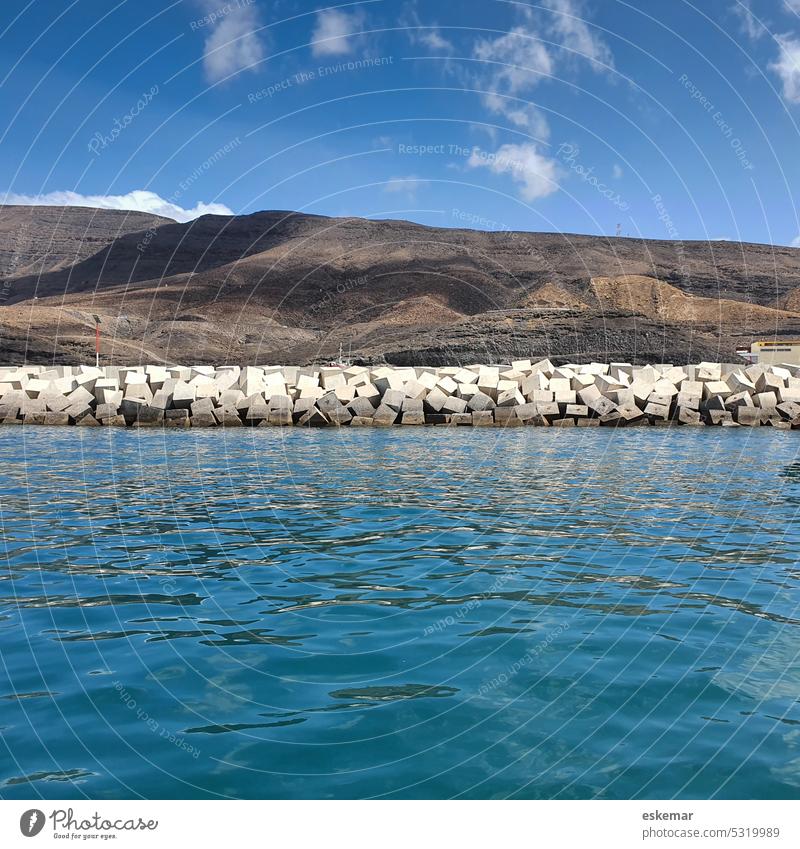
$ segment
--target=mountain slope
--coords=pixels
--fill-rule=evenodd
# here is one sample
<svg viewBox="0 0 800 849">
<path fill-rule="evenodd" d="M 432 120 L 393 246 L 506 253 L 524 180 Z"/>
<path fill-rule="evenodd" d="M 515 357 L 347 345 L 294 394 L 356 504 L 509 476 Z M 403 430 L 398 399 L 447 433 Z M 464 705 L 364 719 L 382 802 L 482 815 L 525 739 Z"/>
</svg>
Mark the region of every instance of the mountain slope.
<svg viewBox="0 0 800 849">
<path fill-rule="evenodd" d="M 36 267 L 30 261 L 11 275 L 0 317 L 7 329 L 0 348 L 7 355 L 59 360 L 90 344 L 95 313 L 110 347 L 116 339 L 120 357 L 135 358 L 137 351 L 175 361 L 305 362 L 333 357 L 341 343 L 363 358 L 419 359 L 416 351 L 470 362 L 491 357 L 552 355 L 562 359 L 605 353 L 616 360 L 733 358 L 736 344 L 748 344 L 752 336 L 800 334 L 800 313 L 788 304 L 800 287 L 800 251 L 790 248 L 722 242 L 670 242 L 544 233 L 503 233 L 431 228 L 407 222 L 324 217 L 282 212 L 264 212 L 246 216 L 205 216 L 186 224 L 131 215 L 112 239 L 105 211 L 61 209 L 57 232 L 73 234 Z M 54 242 L 52 211 L 26 212 L 32 233 Z M 8 252 L 8 234 L 0 230 L 0 250 Z"/>
</svg>

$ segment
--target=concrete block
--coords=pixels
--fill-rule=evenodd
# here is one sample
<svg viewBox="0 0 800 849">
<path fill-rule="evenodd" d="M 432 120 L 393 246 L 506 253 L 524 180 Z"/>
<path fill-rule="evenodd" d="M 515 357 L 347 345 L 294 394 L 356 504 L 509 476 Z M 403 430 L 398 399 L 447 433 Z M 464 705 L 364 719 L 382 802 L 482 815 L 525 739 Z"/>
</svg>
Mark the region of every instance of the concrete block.
<svg viewBox="0 0 800 849">
<path fill-rule="evenodd" d="M 679 407 L 677 411 L 677 418 L 680 423 L 690 425 L 702 425 L 702 420 L 699 411 L 696 409 Z"/>
<path fill-rule="evenodd" d="M 174 409 L 165 411 L 164 427 L 175 428 L 188 428 L 190 424 L 189 410 L 184 408 L 179 409 Z"/>
<path fill-rule="evenodd" d="M 408 380 L 403 387 L 403 392 L 406 397 L 423 400 L 427 394 L 428 390 L 423 384 L 416 380 Z"/>
<path fill-rule="evenodd" d="M 47 392 L 40 395 L 40 400 L 44 400 L 48 412 L 62 412 L 70 406 L 71 406 L 71 401 L 62 394 L 54 392 Z"/>
<path fill-rule="evenodd" d="M 473 427 L 492 426 L 494 423 L 494 418 L 491 410 L 478 410 L 472 412 L 472 423 Z"/>
<path fill-rule="evenodd" d="M 265 402 L 263 403 L 254 403 L 245 410 L 244 417 L 244 421 L 252 425 L 269 418 L 270 411 Z M 202 415 L 206 415 L 209 413 L 205 413 Z"/>
<path fill-rule="evenodd" d="M 341 386 L 346 386 L 347 382 L 347 378 L 342 370 L 334 368 L 321 368 L 319 381 L 321 387 L 327 390 L 331 390 Z"/>
<path fill-rule="evenodd" d="M 293 415 L 292 410 L 284 408 L 278 408 L 276 409 L 271 409 L 267 418 L 266 421 L 269 425 L 276 426 L 291 426 L 293 423 Z"/>
<path fill-rule="evenodd" d="M 735 412 L 736 416 L 736 420 L 740 425 L 749 426 L 761 426 L 762 409 L 751 406 L 748 407 L 738 407 Z"/>
<path fill-rule="evenodd" d="M 68 425 L 70 420 L 68 413 L 64 412 L 51 412 L 53 411 L 44 413 L 43 425 L 52 426 L 61 426 Z"/>
<path fill-rule="evenodd" d="M 397 412 L 401 410 L 403 401 L 406 396 L 402 390 L 396 389 L 387 389 L 383 396 L 381 405 L 389 407 Z"/>
<path fill-rule="evenodd" d="M 371 418 L 375 412 L 375 408 L 372 404 L 371 401 L 366 398 L 357 397 L 347 405 L 348 408 L 354 417 Z"/>
<path fill-rule="evenodd" d="M 425 421 L 427 425 L 432 425 L 437 426 L 448 425 L 450 422 L 450 416 L 446 414 L 431 413 L 425 415 Z"/>
<path fill-rule="evenodd" d="M 554 402 L 549 403 L 537 404 L 536 405 L 537 414 L 542 417 L 550 421 L 560 417 L 561 415 L 560 409 L 558 403 Z"/>
<path fill-rule="evenodd" d="M 699 410 L 701 402 L 701 394 L 692 394 L 682 391 L 677 395 L 677 403 L 678 407 L 686 409 Z"/>
<path fill-rule="evenodd" d="M 217 421 L 212 412 L 203 412 L 190 416 L 190 424 L 192 428 L 212 428 L 217 427 Z"/>
<path fill-rule="evenodd" d="M 340 408 L 329 411 L 325 413 L 331 424 L 337 426 L 342 426 L 350 423 L 353 417 L 349 410 L 346 407 L 342 406 Z"/>
<path fill-rule="evenodd" d="M 773 392 L 767 391 L 760 392 L 752 396 L 754 406 L 764 409 L 776 408 L 778 401 L 777 397 Z"/>
<path fill-rule="evenodd" d="M 95 414 L 98 419 L 109 418 L 118 414 L 119 410 L 119 406 L 116 404 L 98 404 L 96 409 Z"/>
<path fill-rule="evenodd" d="M 758 376 L 755 382 L 755 386 L 758 393 L 773 392 L 777 396 L 778 391 L 786 388 L 784 380 L 776 375 L 768 372 L 764 372 Z"/>
<path fill-rule="evenodd" d="M 379 426 L 390 426 L 396 421 L 398 414 L 398 410 L 385 404 L 381 404 L 374 413 L 373 420 L 374 425 Z"/>
<path fill-rule="evenodd" d="M 722 372 L 720 363 L 702 362 L 695 368 L 695 379 L 699 381 L 712 381 L 716 382 L 721 380 Z"/>
<path fill-rule="evenodd" d="M 341 410 L 345 409 L 342 403 L 333 391 L 329 391 L 324 395 L 316 400 L 316 408 L 327 416 L 329 416 L 334 413 L 338 415 Z"/>
<path fill-rule="evenodd" d="M 469 369 L 462 368 L 453 376 L 453 380 L 460 386 L 463 385 L 476 384 L 478 380 L 478 373 Z"/>
<path fill-rule="evenodd" d="M 212 411 L 218 425 L 225 427 L 243 427 L 243 422 L 235 409 L 227 408 L 222 408 Z"/>
<path fill-rule="evenodd" d="M 348 385 L 338 386 L 334 389 L 334 394 L 341 403 L 346 405 L 356 397 L 356 387 Z"/>
<path fill-rule="evenodd" d="M 354 416 L 351 421 L 350 426 L 353 427 L 369 427 L 373 426 L 373 421 L 372 417 Z"/>
<path fill-rule="evenodd" d="M 724 399 L 733 393 L 731 389 L 725 381 L 719 380 L 710 380 L 705 383 L 703 389 L 703 397 L 707 399 L 716 396 Z"/>
<path fill-rule="evenodd" d="M 24 415 L 23 420 L 24 425 L 45 425 L 46 412 L 38 412 L 36 413 L 28 413 Z"/>
<path fill-rule="evenodd" d="M 512 408 L 515 415 L 522 421 L 530 420 L 539 415 L 537 405 L 534 403 L 528 403 Z"/>
<path fill-rule="evenodd" d="M 724 407 L 730 411 L 739 406 L 745 406 L 752 407 L 754 404 L 750 394 L 748 391 L 743 391 L 728 396 L 725 400 Z"/>
<path fill-rule="evenodd" d="M 425 425 L 425 417 L 422 410 L 403 412 L 401 423 L 403 425 Z"/>
<path fill-rule="evenodd" d="M 190 405 L 191 413 L 192 417 L 204 414 L 212 414 L 215 406 L 211 398 L 207 396 L 198 399 Z"/>
<path fill-rule="evenodd" d="M 496 401 L 498 407 L 511 407 L 525 404 L 526 402 L 525 398 L 519 390 L 520 389 L 509 389 L 499 394 Z"/>
<path fill-rule="evenodd" d="M 470 397 L 467 403 L 467 407 L 470 411 L 475 412 L 490 411 L 494 408 L 495 404 L 494 400 L 489 396 L 480 391 L 478 391 Z"/>
<path fill-rule="evenodd" d="M 126 421 L 124 415 L 117 415 L 107 418 L 101 419 L 101 425 L 109 427 L 126 427 Z"/>
<path fill-rule="evenodd" d="M 473 414 L 464 412 L 462 413 L 453 413 L 450 417 L 450 425 L 455 426 L 472 426 L 473 422 Z"/>
<path fill-rule="evenodd" d="M 649 416 L 654 419 L 663 419 L 665 420 L 669 418 L 670 410 L 669 405 L 654 403 L 649 403 L 645 406 L 644 411 L 645 415 Z"/>
<path fill-rule="evenodd" d="M 370 382 L 356 387 L 356 398 L 366 398 L 372 403 L 373 407 L 377 407 L 381 401 L 381 395 L 377 388 L 373 383 Z"/>
<path fill-rule="evenodd" d="M 587 405 L 573 404 L 566 405 L 565 416 L 570 417 L 575 417 L 588 418 L 589 414 L 589 409 Z"/>
<path fill-rule="evenodd" d="M 405 397 L 401 409 L 401 413 L 412 412 L 424 413 L 424 401 L 420 398 Z"/>
<path fill-rule="evenodd" d="M 792 401 L 786 401 L 788 402 L 779 403 L 776 408 L 779 413 L 784 417 L 792 420 L 800 417 L 800 403 Z"/>
<path fill-rule="evenodd" d="M 730 411 L 722 409 L 713 409 L 708 411 L 708 421 L 713 425 L 720 425 L 726 422 L 732 422 L 733 418 Z M 738 408 L 738 410 L 750 411 L 754 408 Z"/>
</svg>

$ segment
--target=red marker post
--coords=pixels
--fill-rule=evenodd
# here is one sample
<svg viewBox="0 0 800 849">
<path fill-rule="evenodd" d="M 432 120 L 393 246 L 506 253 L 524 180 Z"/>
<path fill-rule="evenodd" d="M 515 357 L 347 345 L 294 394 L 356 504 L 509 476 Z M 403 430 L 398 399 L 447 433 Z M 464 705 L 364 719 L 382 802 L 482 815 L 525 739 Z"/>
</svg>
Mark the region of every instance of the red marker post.
<svg viewBox="0 0 800 849">
<path fill-rule="evenodd" d="M 100 319 L 98 315 L 94 315 L 96 325 L 95 330 L 96 330 L 95 339 L 96 363 L 96 367 L 99 368 L 100 344 Z"/>
</svg>

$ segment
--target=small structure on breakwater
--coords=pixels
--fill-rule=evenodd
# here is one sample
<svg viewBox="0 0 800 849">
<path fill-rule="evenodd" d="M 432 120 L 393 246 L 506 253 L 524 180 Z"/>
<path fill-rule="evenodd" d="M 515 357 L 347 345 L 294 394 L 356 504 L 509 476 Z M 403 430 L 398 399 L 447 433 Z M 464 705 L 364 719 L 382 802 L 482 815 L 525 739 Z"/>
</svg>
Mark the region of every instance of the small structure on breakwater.
<svg viewBox="0 0 800 849">
<path fill-rule="evenodd" d="M 547 359 L 536 362 L 521 360 L 502 365 L 430 368 L 371 367 L 139 366 L 0 367 L 0 422 L 4 424 L 160 427 L 321 426 L 510 426 L 531 425 L 561 427 L 584 426 L 678 425 L 771 426 L 783 429 L 800 428 L 800 365 L 761 364 L 748 366 L 705 362 L 690 366 L 589 363 L 556 366 Z"/>
</svg>

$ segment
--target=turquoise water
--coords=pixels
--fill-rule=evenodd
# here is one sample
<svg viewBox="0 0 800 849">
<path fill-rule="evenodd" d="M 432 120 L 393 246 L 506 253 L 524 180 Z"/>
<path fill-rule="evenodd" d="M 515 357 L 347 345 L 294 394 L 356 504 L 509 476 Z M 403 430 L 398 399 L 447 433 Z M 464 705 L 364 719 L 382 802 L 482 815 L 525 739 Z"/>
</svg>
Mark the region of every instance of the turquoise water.
<svg viewBox="0 0 800 849">
<path fill-rule="evenodd" d="M 761 429 L 493 430 L 477 429 L 152 431 L 0 428 L 2 567 L 0 589 L 0 797 L 238 797 L 797 798 L 800 793 L 800 434 Z"/>
</svg>

